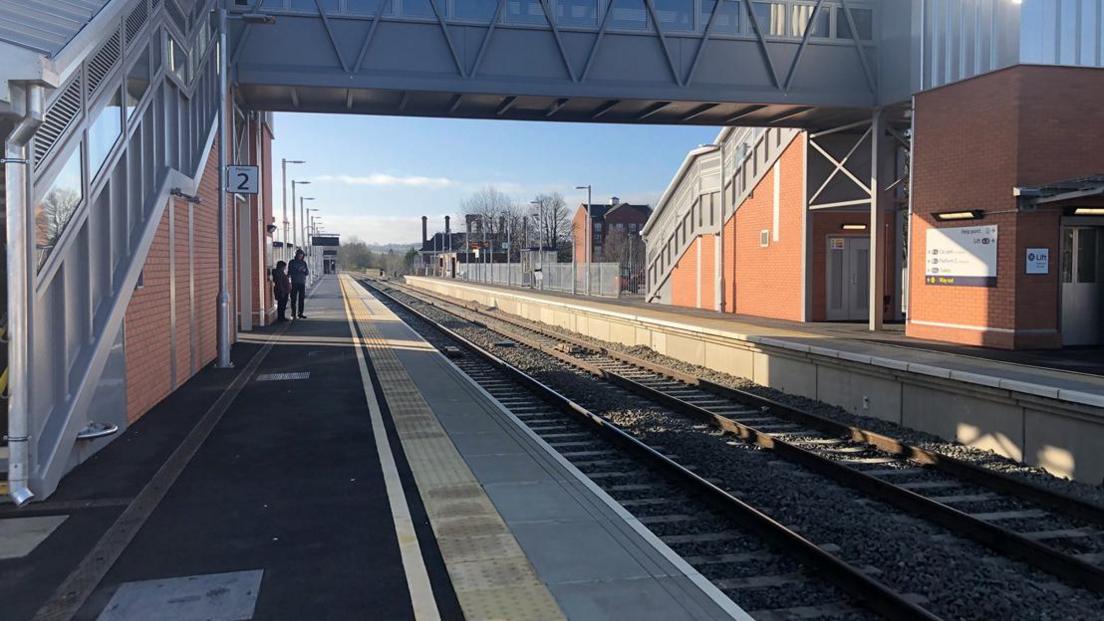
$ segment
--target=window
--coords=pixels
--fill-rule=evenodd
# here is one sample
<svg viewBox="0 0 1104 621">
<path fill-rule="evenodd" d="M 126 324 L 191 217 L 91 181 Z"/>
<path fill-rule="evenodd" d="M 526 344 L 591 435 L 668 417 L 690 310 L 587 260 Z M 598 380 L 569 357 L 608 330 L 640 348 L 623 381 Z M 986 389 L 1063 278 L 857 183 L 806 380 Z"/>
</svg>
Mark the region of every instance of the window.
<svg viewBox="0 0 1104 621">
<path fill-rule="evenodd" d="M 756 20 L 763 36 L 784 36 L 786 33 L 785 25 L 786 17 L 786 5 L 779 3 L 757 2 L 753 2 L 751 6 Z"/>
<path fill-rule="evenodd" d="M 431 0 L 401 0 L 401 11 L 403 15 L 414 17 L 423 17 L 432 18 L 436 16 Z"/>
<path fill-rule="evenodd" d="M 101 110 L 93 123 L 88 128 L 88 144 L 89 172 L 94 178 L 121 134 L 121 116 L 120 93 L 116 91 Z"/>
<path fill-rule="evenodd" d="M 385 0 L 346 0 L 346 12 L 351 14 L 362 15 L 368 15 L 373 16 L 377 14 L 381 4 Z"/>
<path fill-rule="evenodd" d="M 594 222 L 592 228 L 595 233 L 599 233 L 601 232 L 603 227 L 603 223 L 601 222 Z"/>
<path fill-rule="evenodd" d="M 694 31 L 694 0 L 653 0 L 657 18 L 663 31 Z"/>
<path fill-rule="evenodd" d="M 1098 237 L 1096 228 L 1078 228 L 1077 268 L 1077 282 L 1082 283 L 1093 283 L 1097 282 L 1096 270 L 1098 262 L 1098 252 L 1097 245 Z"/>
<path fill-rule="evenodd" d="M 733 0 L 722 0 L 721 5 L 713 21 L 711 33 L 720 34 L 740 34 L 740 19 L 743 11 L 742 2 Z M 701 28 L 703 32 L 708 24 L 717 0 L 702 0 Z"/>
<path fill-rule="evenodd" d="M 548 23 L 540 0 L 508 0 L 506 3 L 506 14 L 505 19 L 508 23 L 544 25 Z"/>
<path fill-rule="evenodd" d="M 871 40 L 873 29 L 873 18 L 871 9 L 851 8 L 850 13 L 860 40 Z M 844 39 L 849 39 L 853 38 L 851 27 L 846 15 L 846 11 L 841 7 L 836 8 L 836 28 L 837 38 Z"/>
<path fill-rule="evenodd" d="M 35 206 L 36 234 L 36 253 L 40 269 L 69 221 L 76 211 L 83 197 L 83 185 L 81 151 L 79 142 L 48 190 Z"/>
<path fill-rule="evenodd" d="M 598 17 L 597 0 L 557 0 L 556 5 L 556 17 L 558 25 L 565 26 L 581 26 L 598 27 Z"/>
<path fill-rule="evenodd" d="M 806 28 L 811 28 L 810 36 L 823 37 L 828 37 L 830 33 L 830 9 L 822 7 L 816 16 L 815 22 L 812 21 L 815 5 L 793 5 L 791 8 L 790 35 L 794 37 L 805 37 Z"/>
<path fill-rule="evenodd" d="M 616 29 L 633 30 L 646 30 L 650 26 L 646 8 L 641 0 L 610 0 L 612 4 L 609 27 Z"/>
<path fill-rule="evenodd" d="M 176 40 L 170 36 L 168 44 L 168 58 L 169 70 L 179 79 L 184 82 L 188 81 L 187 71 L 188 61 L 188 55 Z"/>
<path fill-rule="evenodd" d="M 135 63 L 127 74 L 125 94 L 126 113 L 129 118 L 148 89 L 150 82 L 149 48 L 139 56 L 139 60 Z"/>
<path fill-rule="evenodd" d="M 497 0 L 462 0 L 464 1 L 454 3 L 454 17 L 459 19 L 474 20 L 482 22 L 489 22 L 494 16 L 497 9 Z"/>
<path fill-rule="evenodd" d="M 638 225 L 635 223 L 629 223 L 628 225 L 628 229 L 630 232 L 634 232 L 634 233 L 638 231 Z"/>
<path fill-rule="evenodd" d="M 316 5 L 315 0 L 287 0 L 287 8 L 290 10 L 305 11 L 317 14 L 319 4 L 327 14 L 338 10 L 339 0 L 322 0 Z"/>
</svg>

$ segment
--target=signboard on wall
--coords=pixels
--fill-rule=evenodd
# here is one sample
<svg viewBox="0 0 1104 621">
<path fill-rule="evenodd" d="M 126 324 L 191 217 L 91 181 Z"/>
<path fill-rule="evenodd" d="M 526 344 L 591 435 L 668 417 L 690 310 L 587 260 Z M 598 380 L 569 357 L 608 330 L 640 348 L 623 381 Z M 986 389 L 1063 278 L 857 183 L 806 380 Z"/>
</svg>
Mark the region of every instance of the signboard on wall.
<svg viewBox="0 0 1104 621">
<path fill-rule="evenodd" d="M 1045 275 L 1049 273 L 1049 248 L 1026 248 L 1025 267 L 1025 274 Z"/>
<path fill-rule="evenodd" d="M 926 233 L 925 283 L 932 285 L 965 286 L 995 286 L 997 282 L 997 249 L 998 225 L 982 225 L 952 228 L 929 228 Z"/>
</svg>

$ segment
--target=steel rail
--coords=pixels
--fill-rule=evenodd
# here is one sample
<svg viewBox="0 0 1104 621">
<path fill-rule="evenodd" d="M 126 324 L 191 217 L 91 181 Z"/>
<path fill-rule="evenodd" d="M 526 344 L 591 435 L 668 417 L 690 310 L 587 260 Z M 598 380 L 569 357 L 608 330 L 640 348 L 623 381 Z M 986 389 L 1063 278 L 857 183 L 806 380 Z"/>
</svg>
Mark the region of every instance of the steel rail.
<svg viewBox="0 0 1104 621">
<path fill-rule="evenodd" d="M 816 571 L 824 578 L 859 600 L 872 610 L 892 619 L 940 619 L 936 615 L 907 599 L 901 594 L 809 540 L 752 506 L 737 498 L 638 439 L 612 422 L 594 413 L 540 381 L 385 291 L 380 287 L 362 280 L 363 284 L 484 359 L 561 410 L 593 425 L 603 436 L 647 461 L 658 470 L 674 477 L 719 510 L 736 517 L 740 522 L 766 537 L 773 543 Z M 547 348 L 536 348 L 548 354 Z"/>
<path fill-rule="evenodd" d="M 781 457 L 831 477 L 835 480 L 893 505 L 900 509 L 964 535 L 1002 554 L 1019 559 L 1055 575 L 1098 592 L 1104 592 L 1104 569 L 1008 529 L 975 517 L 963 511 L 827 458 L 766 432 L 575 357 L 518 335 L 498 331 L 506 336 L 653 401 L 713 425 L 748 442 L 773 451 Z M 938 468 L 949 474 L 1038 502 L 1058 511 L 1064 511 L 1090 521 L 1104 521 L 1104 510 L 1089 503 L 1047 490 L 977 466 L 909 445 L 887 436 L 827 419 L 747 392 L 713 383 L 684 372 L 626 354 L 609 350 L 578 339 L 489 313 L 466 303 L 459 303 L 417 289 L 417 297 L 424 295 L 498 321 L 692 385 L 758 408 L 775 416 L 870 445 L 876 449 Z"/>
</svg>

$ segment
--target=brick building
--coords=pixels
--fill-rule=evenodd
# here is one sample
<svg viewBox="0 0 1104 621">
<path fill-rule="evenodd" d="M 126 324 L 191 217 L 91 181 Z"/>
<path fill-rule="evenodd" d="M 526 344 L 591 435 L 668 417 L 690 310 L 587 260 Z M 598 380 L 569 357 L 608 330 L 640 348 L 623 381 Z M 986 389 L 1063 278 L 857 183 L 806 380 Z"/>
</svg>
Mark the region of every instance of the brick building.
<svg viewBox="0 0 1104 621">
<path fill-rule="evenodd" d="M 635 237 L 643 227 L 652 213 L 652 208 L 647 205 L 636 205 L 623 202 L 617 197 L 612 197 L 608 204 L 591 204 L 589 211 L 591 225 L 587 228 L 587 204 L 580 204 L 572 218 L 572 231 L 575 260 L 580 263 L 587 261 L 587 246 L 590 246 L 590 261 L 601 262 L 604 256 L 603 252 L 606 242 L 610 235 L 620 232 Z"/>
<path fill-rule="evenodd" d="M 1089 68 L 1016 65 L 918 92 L 908 114 L 892 110 L 880 132 L 873 123 L 827 130 L 729 128 L 721 132 L 714 145 L 691 150 L 642 233 L 648 246 L 648 299 L 653 302 L 795 321 L 903 321 L 906 335 L 917 338 L 1010 349 L 1104 345 L 1104 158 L 1097 146 L 1104 114 L 1089 94 L 1104 91 L 1104 70 Z M 871 213 L 876 213 L 878 245 L 871 242 Z M 723 176 L 726 190 L 723 211 L 719 183 Z M 880 319 L 871 308 L 872 300 L 880 301 Z M 871 260 L 871 247 L 882 248 L 877 261 Z"/>
</svg>

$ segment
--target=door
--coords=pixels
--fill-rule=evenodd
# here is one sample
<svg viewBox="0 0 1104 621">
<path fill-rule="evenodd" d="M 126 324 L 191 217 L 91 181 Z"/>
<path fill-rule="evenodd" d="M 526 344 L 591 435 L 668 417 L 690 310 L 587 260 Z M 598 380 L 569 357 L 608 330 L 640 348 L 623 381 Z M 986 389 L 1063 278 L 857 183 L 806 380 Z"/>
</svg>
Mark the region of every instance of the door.
<svg viewBox="0 0 1104 621">
<path fill-rule="evenodd" d="M 869 237 L 828 237 L 826 271 L 827 286 L 826 305 L 826 319 L 830 321 L 856 321 L 868 319 L 869 285 Z"/>
<path fill-rule="evenodd" d="M 1061 271 L 1062 281 L 1062 345 L 1093 345 L 1102 343 L 1101 322 L 1104 318 L 1102 310 L 1104 303 L 1104 227 L 1067 226 L 1062 229 Z"/>
</svg>

